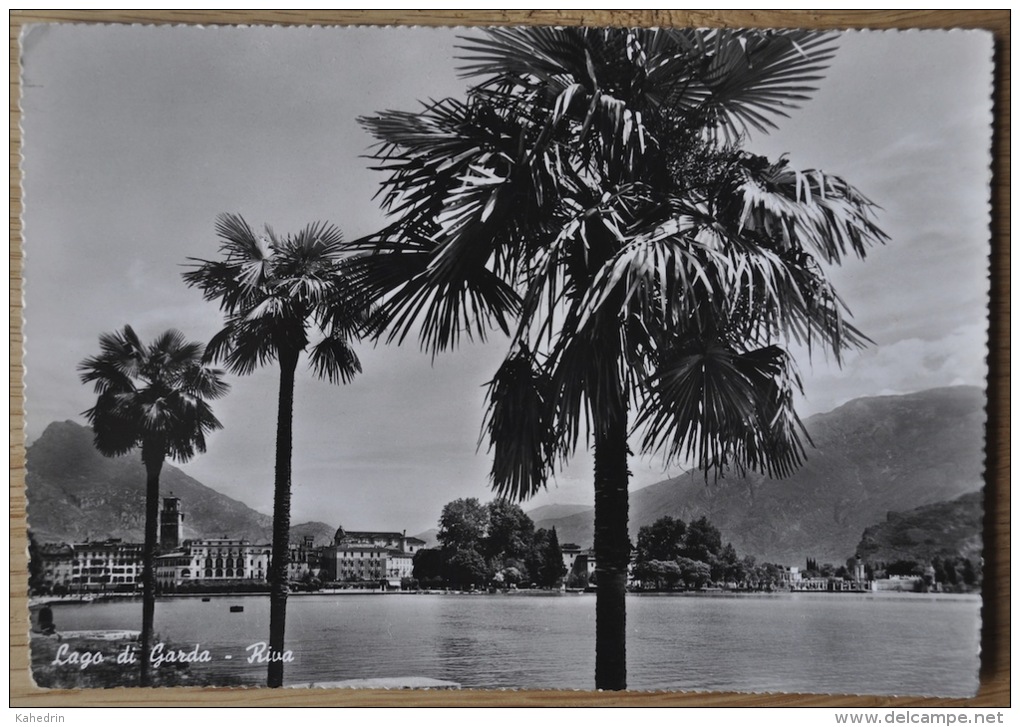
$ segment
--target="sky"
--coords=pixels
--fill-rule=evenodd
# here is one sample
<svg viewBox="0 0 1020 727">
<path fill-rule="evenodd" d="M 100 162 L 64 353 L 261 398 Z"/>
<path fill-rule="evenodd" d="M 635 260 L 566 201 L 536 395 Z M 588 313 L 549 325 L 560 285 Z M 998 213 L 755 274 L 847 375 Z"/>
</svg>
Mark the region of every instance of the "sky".
<svg viewBox="0 0 1020 727">
<path fill-rule="evenodd" d="M 95 402 L 92 390 L 79 382 L 76 365 L 98 351 L 98 336 L 130 324 L 145 341 L 173 326 L 195 341 L 207 341 L 221 325 L 218 309 L 180 281 L 188 257 L 216 258 L 215 218 L 226 211 L 284 233 L 327 219 L 352 239 L 380 228 L 386 220 L 374 196 L 382 177 L 364 156 L 373 142 L 356 119 L 388 109 L 415 110 L 420 100 L 462 96 L 468 83 L 456 75 L 456 38 L 464 29 L 78 26 L 31 26 L 23 38 L 22 116 L 24 181 L 26 426 L 29 445 L 51 421 L 76 420 Z M 872 346 L 847 357 L 842 368 L 820 356 L 796 351 L 806 391 L 798 406 L 802 416 L 830 410 L 851 399 L 962 384 L 984 386 L 986 372 L 992 43 L 989 34 L 961 31 L 847 32 L 814 97 L 770 134 L 750 136 L 745 148 L 774 158 L 787 153 L 794 167 L 842 175 L 883 208 L 877 218 L 890 243 L 829 273 Z M 295 402 L 292 522 L 316 520 L 352 529 L 422 531 L 435 525 L 444 504 L 458 497 L 492 498 L 487 477 L 491 460 L 478 444 L 484 409 L 484 389 L 506 350 L 499 337 L 432 358 L 412 345 L 359 345 L 364 372 L 347 386 L 331 386 L 299 368 Z M 192 477 L 265 513 L 271 513 L 278 374 L 270 367 L 245 378 L 230 376 L 231 393 L 214 405 L 224 429 L 211 435 L 208 452 L 181 467 Z M 583 450 L 525 509 L 554 502 L 592 504 L 592 458 Z M 632 490 L 682 471 L 654 456 L 632 458 Z"/>
</svg>

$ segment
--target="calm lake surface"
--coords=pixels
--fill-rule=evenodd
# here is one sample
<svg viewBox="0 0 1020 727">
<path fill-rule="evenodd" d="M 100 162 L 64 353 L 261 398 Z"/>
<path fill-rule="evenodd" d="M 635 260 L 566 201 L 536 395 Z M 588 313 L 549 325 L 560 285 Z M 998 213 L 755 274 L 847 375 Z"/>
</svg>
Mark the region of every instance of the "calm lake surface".
<svg viewBox="0 0 1020 727">
<path fill-rule="evenodd" d="M 628 595 L 628 688 L 635 690 L 703 690 L 969 696 L 978 689 L 980 598 L 975 596 L 800 594 L 763 595 Z M 288 605 L 287 648 L 294 652 L 294 662 L 285 665 L 286 683 L 295 684 L 367 678 L 419 676 L 456 682 L 467 688 L 542 688 L 593 689 L 595 597 L 589 594 L 506 595 L 318 594 L 292 596 Z M 257 685 L 265 682 L 266 665 L 247 663 L 247 645 L 268 640 L 268 596 L 173 597 L 156 602 L 156 633 L 167 644 L 208 649 L 214 661 L 191 668 Z M 133 601 L 54 606 L 57 629 L 141 629 L 141 602 Z M 231 605 L 243 605 L 244 613 L 229 613 Z"/>
</svg>

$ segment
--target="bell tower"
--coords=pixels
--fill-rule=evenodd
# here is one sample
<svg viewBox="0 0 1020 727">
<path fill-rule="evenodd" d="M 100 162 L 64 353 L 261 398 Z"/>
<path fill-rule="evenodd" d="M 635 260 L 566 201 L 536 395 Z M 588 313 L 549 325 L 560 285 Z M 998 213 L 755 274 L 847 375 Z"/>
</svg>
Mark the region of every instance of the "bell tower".
<svg viewBox="0 0 1020 727">
<path fill-rule="evenodd" d="M 183 542 L 183 526 L 184 514 L 180 507 L 180 499 L 172 495 L 163 499 L 163 507 L 160 513 L 160 550 L 166 552 L 178 549 Z"/>
</svg>

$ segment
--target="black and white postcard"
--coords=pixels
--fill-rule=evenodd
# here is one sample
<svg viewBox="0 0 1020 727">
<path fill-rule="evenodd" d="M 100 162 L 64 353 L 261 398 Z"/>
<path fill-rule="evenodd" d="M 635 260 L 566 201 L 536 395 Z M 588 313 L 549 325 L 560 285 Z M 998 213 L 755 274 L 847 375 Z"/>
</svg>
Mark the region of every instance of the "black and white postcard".
<svg viewBox="0 0 1020 727">
<path fill-rule="evenodd" d="M 851 31 L 607 28 L 235 27 L 36 24 L 21 33 L 25 379 L 31 671 L 39 688 L 211 686 L 771 692 L 961 697 L 977 693 L 981 641 L 993 46 L 987 31 Z"/>
</svg>

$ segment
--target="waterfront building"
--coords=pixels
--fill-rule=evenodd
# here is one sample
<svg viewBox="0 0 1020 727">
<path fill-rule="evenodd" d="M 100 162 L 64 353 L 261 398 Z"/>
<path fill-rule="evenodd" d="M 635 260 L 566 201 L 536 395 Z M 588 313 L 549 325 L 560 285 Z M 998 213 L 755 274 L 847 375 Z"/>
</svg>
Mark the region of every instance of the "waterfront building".
<svg viewBox="0 0 1020 727">
<path fill-rule="evenodd" d="M 333 544 L 322 549 L 321 556 L 321 572 L 324 579 L 337 582 L 385 582 L 390 587 L 400 587 L 402 579 L 412 577 L 414 554 L 425 546 L 425 541 L 418 538 L 406 536 L 406 532 L 380 531 L 345 531 L 341 525 L 336 531 Z"/>
<path fill-rule="evenodd" d="M 241 581 L 263 584 L 268 576 L 271 548 L 268 544 L 253 544 L 244 539 L 220 538 L 187 540 L 179 550 L 160 555 L 157 559 L 157 580 L 163 587 L 172 586 L 176 587 L 189 583 L 199 583 L 206 585 L 231 583 Z"/>
<path fill-rule="evenodd" d="M 794 566 L 792 567 L 782 567 L 779 575 L 780 587 L 790 587 L 792 590 L 802 579 L 802 574 L 799 567 Z"/>
<path fill-rule="evenodd" d="M 566 543 L 561 546 L 561 552 L 566 572 L 569 574 L 573 572 L 575 562 L 577 558 L 582 552 L 582 548 L 578 545 L 574 543 Z"/>
<path fill-rule="evenodd" d="M 43 543 L 38 547 L 37 554 L 41 562 L 41 574 L 40 584 L 47 589 L 55 589 L 70 590 L 72 585 L 74 553 L 73 546 L 65 543 Z"/>
<path fill-rule="evenodd" d="M 289 552 L 288 579 L 292 581 L 302 580 L 309 575 L 319 577 L 321 572 L 321 548 L 314 547 L 314 537 L 309 535 L 304 537 L 302 543 L 289 543 Z"/>
<path fill-rule="evenodd" d="M 73 554 L 69 587 L 72 591 L 83 592 L 110 591 L 132 591 L 141 585 L 143 544 L 137 543 L 126 543 L 119 539 L 108 539 L 103 541 L 79 543 L 71 546 Z"/>
<path fill-rule="evenodd" d="M 155 561 L 156 582 L 163 590 L 174 590 L 191 585 L 229 588 L 245 584 L 266 584 L 269 573 L 272 545 L 254 543 L 242 538 L 201 538 L 184 540 L 184 514 L 180 499 L 171 495 L 163 499 L 159 522 L 159 552 Z M 289 581 L 301 581 L 309 575 L 332 581 L 384 582 L 391 587 L 401 587 L 401 581 L 412 577 L 414 555 L 426 545 L 425 541 L 402 532 L 380 531 L 346 531 L 341 527 L 336 532 L 332 546 L 316 547 L 312 536 L 307 536 L 299 543 L 290 543 Z M 41 544 L 37 552 L 42 564 L 41 588 L 46 589 L 62 588 L 70 592 L 133 591 L 141 587 L 143 544 L 110 540 L 72 544 Z"/>
<path fill-rule="evenodd" d="M 596 566 L 595 552 L 593 548 L 583 550 L 575 544 L 570 543 L 561 547 L 564 563 L 567 567 L 567 580 L 573 582 L 582 581 L 588 584 L 595 572 Z M 631 567 L 629 563 L 628 568 L 628 580 L 631 580 Z M 633 554 L 630 562 L 633 563 Z"/>
</svg>

